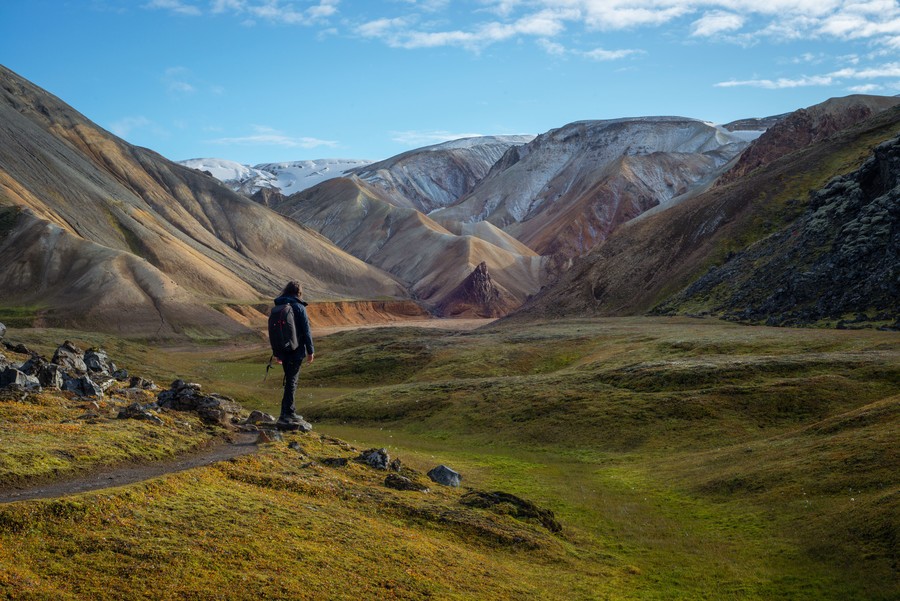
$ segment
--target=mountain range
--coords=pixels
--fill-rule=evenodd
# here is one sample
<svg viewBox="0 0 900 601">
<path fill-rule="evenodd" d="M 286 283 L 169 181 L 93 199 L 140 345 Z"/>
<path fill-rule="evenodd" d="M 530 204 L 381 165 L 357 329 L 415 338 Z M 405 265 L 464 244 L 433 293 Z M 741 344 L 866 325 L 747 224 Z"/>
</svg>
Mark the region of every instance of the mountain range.
<svg viewBox="0 0 900 601">
<path fill-rule="evenodd" d="M 311 301 L 378 301 L 378 313 L 427 311 L 440 316 L 518 317 L 633 314 L 647 311 L 717 315 L 732 319 L 793 325 L 826 321 L 886 323 L 896 319 L 896 201 L 891 140 L 900 133 L 899 98 L 855 95 L 774 117 L 751 117 L 720 126 L 683 117 L 652 117 L 575 122 L 537 136 L 494 136 L 454 141 L 414 150 L 377 162 L 330 159 L 247 166 L 221 159 L 195 159 L 179 164 L 117 138 L 53 96 L 6 69 L 0 68 L 0 305 L 19 308 L 36 323 L 163 334 L 246 331 L 262 320 L 254 306 L 264 303 L 290 278 L 300 278 Z M 864 285 L 854 301 L 835 289 Z"/>
</svg>

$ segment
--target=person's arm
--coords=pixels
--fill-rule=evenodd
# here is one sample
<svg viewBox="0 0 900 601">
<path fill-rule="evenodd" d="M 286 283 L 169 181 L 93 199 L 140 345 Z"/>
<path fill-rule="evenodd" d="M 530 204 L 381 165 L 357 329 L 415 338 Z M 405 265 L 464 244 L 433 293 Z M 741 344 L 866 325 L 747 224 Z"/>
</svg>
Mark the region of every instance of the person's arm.
<svg viewBox="0 0 900 601">
<path fill-rule="evenodd" d="M 297 305 L 300 307 L 298 329 L 298 341 L 305 349 L 308 363 L 312 363 L 314 359 L 314 348 L 311 334 L 311 330 L 307 314 L 304 307 L 301 305 Z"/>
</svg>

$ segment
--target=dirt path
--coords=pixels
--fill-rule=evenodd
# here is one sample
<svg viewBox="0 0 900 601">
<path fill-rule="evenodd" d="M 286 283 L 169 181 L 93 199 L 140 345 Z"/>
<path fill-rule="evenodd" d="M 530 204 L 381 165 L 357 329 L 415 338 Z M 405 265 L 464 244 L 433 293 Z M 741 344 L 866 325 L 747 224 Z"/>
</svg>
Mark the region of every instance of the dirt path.
<svg viewBox="0 0 900 601">
<path fill-rule="evenodd" d="M 48 499 L 120 486 L 143 481 L 164 475 L 203 466 L 256 452 L 257 447 L 255 443 L 256 434 L 237 434 L 233 442 L 222 441 L 199 451 L 170 459 L 148 463 L 100 468 L 87 474 L 77 474 L 57 480 L 19 486 L 0 487 L 0 504 L 37 499 Z"/>
</svg>

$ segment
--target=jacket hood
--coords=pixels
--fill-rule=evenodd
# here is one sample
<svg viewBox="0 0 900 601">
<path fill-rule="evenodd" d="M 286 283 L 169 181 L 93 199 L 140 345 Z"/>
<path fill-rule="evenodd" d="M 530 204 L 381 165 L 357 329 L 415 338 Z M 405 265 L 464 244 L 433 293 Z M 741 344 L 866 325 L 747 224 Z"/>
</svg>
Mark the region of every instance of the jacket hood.
<svg viewBox="0 0 900 601">
<path fill-rule="evenodd" d="M 293 296 L 279 296 L 273 301 L 276 306 L 287 304 L 293 302 L 298 303 L 305 307 L 308 303 Z"/>
</svg>

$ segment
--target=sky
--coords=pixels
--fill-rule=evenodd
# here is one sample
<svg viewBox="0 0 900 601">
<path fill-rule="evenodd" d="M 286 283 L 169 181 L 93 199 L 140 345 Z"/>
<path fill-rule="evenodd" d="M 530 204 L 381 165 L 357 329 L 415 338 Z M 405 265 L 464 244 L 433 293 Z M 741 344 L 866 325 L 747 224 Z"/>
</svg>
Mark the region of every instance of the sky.
<svg viewBox="0 0 900 601">
<path fill-rule="evenodd" d="M 674 114 L 717 123 L 780 114 L 853 93 L 900 95 L 900 0 L 243 0 L 0 0 L 0 63 L 73 106 L 97 124 L 133 144 L 148 147 L 173 160 L 214 157 L 250 164 L 323 158 L 380 160 L 416 147 L 473 135 L 538 134 L 574 121 Z"/>
</svg>

